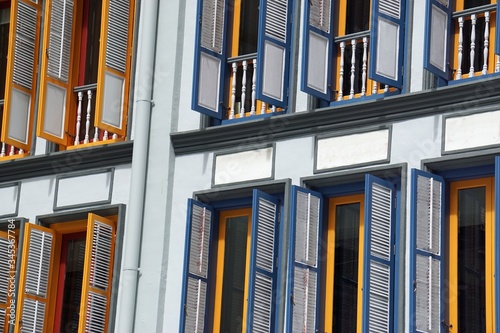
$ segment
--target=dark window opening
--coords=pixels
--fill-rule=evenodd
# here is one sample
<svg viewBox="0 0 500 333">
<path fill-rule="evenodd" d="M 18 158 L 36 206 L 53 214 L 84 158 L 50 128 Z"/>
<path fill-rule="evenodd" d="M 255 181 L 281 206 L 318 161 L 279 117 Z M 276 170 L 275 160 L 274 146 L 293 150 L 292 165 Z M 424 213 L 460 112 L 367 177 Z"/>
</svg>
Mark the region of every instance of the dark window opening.
<svg viewBox="0 0 500 333">
<path fill-rule="evenodd" d="M 240 55 L 249 54 L 257 52 L 258 29 L 259 23 L 259 0 L 252 0 L 250 1 L 241 1 L 241 7 L 239 41 L 239 47 L 238 54 Z"/>
<path fill-rule="evenodd" d="M 6 78 L 7 64 L 7 55 L 9 43 L 10 11 L 10 7 L 3 8 L 0 4 L 0 100 L 3 100 L 5 95 Z"/>
<path fill-rule="evenodd" d="M 97 83 L 98 65 L 99 56 L 101 20 L 102 0 L 96 0 L 90 1 L 88 0 L 83 3 L 84 9 L 82 24 L 81 55 L 80 68 L 79 85 L 84 85 Z"/>
<path fill-rule="evenodd" d="M 346 35 L 353 33 L 369 30 L 370 8 L 370 0 L 347 0 L 346 17 Z"/>
</svg>

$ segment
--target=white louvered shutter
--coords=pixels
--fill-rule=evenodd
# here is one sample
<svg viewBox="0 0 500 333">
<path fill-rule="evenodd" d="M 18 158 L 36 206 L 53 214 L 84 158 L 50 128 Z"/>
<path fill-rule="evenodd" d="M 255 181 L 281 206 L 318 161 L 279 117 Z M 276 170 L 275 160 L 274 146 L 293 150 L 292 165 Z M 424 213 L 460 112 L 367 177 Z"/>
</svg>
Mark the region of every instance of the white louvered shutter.
<svg viewBox="0 0 500 333">
<path fill-rule="evenodd" d="M 335 54 L 336 48 L 334 44 L 333 21 L 333 0 L 310 0 L 306 7 L 306 20 L 307 24 L 304 32 L 303 47 L 304 70 L 302 74 L 302 90 L 314 96 L 330 101 L 332 98 L 332 75 L 333 59 L 335 59 Z"/>
<path fill-rule="evenodd" d="M 31 223 L 27 223 L 25 228 L 24 239 L 24 248 L 22 257 L 19 293 L 16 315 L 17 322 L 15 332 L 44 332 L 46 318 L 48 310 L 48 296 L 49 282 L 51 278 L 53 269 L 53 255 L 55 239 L 55 234 L 51 229 L 45 228 Z"/>
<path fill-rule="evenodd" d="M 197 44 L 195 50 L 195 60 L 193 84 L 193 91 L 192 106 L 193 110 L 221 119 L 224 115 L 223 103 L 224 99 L 224 82 L 226 67 L 226 50 L 225 46 L 227 21 L 227 0 L 198 0 Z"/>
<path fill-rule="evenodd" d="M 446 80 L 450 79 L 449 52 L 451 36 L 453 33 L 451 30 L 451 14 L 452 12 L 450 0 L 430 0 L 426 2 L 426 24 L 424 52 L 424 68 L 425 68 L 436 75 Z"/>
<path fill-rule="evenodd" d="M 403 70 L 404 48 L 405 6 L 406 0 L 373 0 L 372 5 L 372 20 L 370 30 L 370 63 L 369 72 L 370 78 L 382 84 L 392 86 L 401 89 L 403 82 Z"/>
<path fill-rule="evenodd" d="M 73 28 L 76 7 L 73 0 L 50 0 L 46 2 L 45 29 L 45 38 L 43 46 L 44 50 L 42 58 L 41 85 L 37 135 L 55 143 L 66 145 L 70 100 L 73 94 L 71 80 L 72 56 L 75 46 L 73 42 L 75 35 Z"/>
<path fill-rule="evenodd" d="M 108 319 L 111 294 L 115 239 L 115 226 L 113 221 L 106 219 L 95 214 L 89 214 L 88 216 L 83 281 L 83 285 L 80 304 L 80 309 L 79 332 L 108 332 Z"/>
<path fill-rule="evenodd" d="M 134 1 L 126 0 L 104 0 L 102 3 L 102 22 L 100 36 L 100 56 L 98 70 L 95 122 L 96 126 L 111 133 L 123 136 L 126 134 L 126 123 L 128 107 L 128 95 L 130 76 L 130 68 L 132 40 L 132 29 L 134 22 Z"/>
<path fill-rule="evenodd" d="M 275 253 L 278 242 L 277 233 L 277 226 L 279 207 L 278 200 L 271 196 L 258 190 L 254 190 L 253 195 L 251 245 L 249 300 L 247 318 L 248 322 L 247 329 L 252 332 L 272 332 L 274 328 L 273 312 L 274 314 L 274 292 L 276 288 L 276 262 Z"/>
<path fill-rule="evenodd" d="M 183 307 L 181 315 L 181 331 L 200 333 L 205 331 L 205 314 L 207 302 L 210 244 L 212 228 L 213 211 L 211 207 L 190 199 L 188 202 L 188 215 L 186 239 L 185 264 L 185 271 L 183 290 Z"/>
<path fill-rule="evenodd" d="M 391 183 L 367 174 L 365 182 L 365 205 L 366 209 L 365 220 L 365 250 L 363 292 L 363 332 L 391 332 L 393 304 L 392 275 L 394 257 L 393 252 L 393 209 L 394 187 Z"/>
<path fill-rule="evenodd" d="M 415 242 L 414 254 L 415 266 L 415 273 L 412 277 L 413 280 L 416 328 L 417 332 L 437 333 L 441 331 L 441 321 L 443 320 L 441 304 L 441 289 L 442 285 L 441 276 L 443 260 L 442 255 L 443 241 L 442 229 L 443 217 L 442 204 L 444 196 L 443 181 L 440 177 L 412 169 L 412 216 L 413 220 L 412 225 L 414 232 L 412 236 Z"/>
<path fill-rule="evenodd" d="M 315 332 L 318 328 L 317 318 L 319 281 L 319 240 L 321 237 L 321 215 L 322 199 L 321 194 L 295 186 L 292 189 L 291 235 L 290 250 L 290 267 L 293 267 L 292 276 L 289 280 L 290 296 L 288 307 L 291 312 L 291 323 L 292 331 L 297 332 Z"/>
<path fill-rule="evenodd" d="M 11 272 L 15 272 L 15 267 L 11 266 L 10 259 L 14 260 L 15 258 L 11 256 L 11 251 L 12 247 L 10 242 L 8 236 L 7 232 L 0 232 L 0 332 L 5 333 L 8 326 L 8 319 L 7 314 L 9 302 L 9 279 L 11 276 Z M 15 249 L 15 243 L 14 246 Z"/>
<path fill-rule="evenodd" d="M 3 116 L 3 128 L 1 141 L 29 152 L 31 144 L 31 128 L 33 124 L 36 87 L 36 72 L 39 48 L 40 20 L 41 5 L 32 1 L 22 0 L 12 0 L 11 5 L 10 32 L 14 37 L 8 48 L 7 72 L 6 81 L 5 102 Z"/>
<path fill-rule="evenodd" d="M 260 0 L 259 20 L 260 24 L 259 29 L 257 59 L 257 82 L 256 89 L 257 99 L 261 100 L 269 104 L 282 108 L 286 108 L 288 100 L 288 87 L 289 65 L 291 38 L 290 28 L 291 6 L 292 1 L 284 0 L 276 0 L 272 1 Z"/>
</svg>

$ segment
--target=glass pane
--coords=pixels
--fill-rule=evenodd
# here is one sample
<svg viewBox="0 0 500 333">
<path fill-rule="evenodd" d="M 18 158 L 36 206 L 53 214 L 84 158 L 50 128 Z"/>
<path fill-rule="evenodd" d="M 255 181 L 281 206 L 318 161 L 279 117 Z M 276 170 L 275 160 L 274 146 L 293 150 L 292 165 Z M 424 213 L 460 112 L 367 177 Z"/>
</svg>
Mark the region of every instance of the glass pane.
<svg viewBox="0 0 500 333">
<path fill-rule="evenodd" d="M 240 29 L 239 48 L 239 55 L 249 54 L 257 52 L 257 48 L 259 13 L 259 0 L 241 1 Z"/>
<path fill-rule="evenodd" d="M 486 332 L 485 324 L 486 320 L 485 311 L 485 201 L 485 187 L 465 189 L 458 191 L 458 320 L 459 332 Z"/>
<path fill-rule="evenodd" d="M 242 217 L 227 218 L 226 223 L 225 250 L 224 257 L 224 268 L 222 298 L 221 325 L 221 333 L 228 333 L 241 332 L 242 328 L 244 297 L 246 265 L 246 259 L 248 216 L 240 216 Z"/>
<path fill-rule="evenodd" d="M 334 297 L 333 332 L 356 332 L 357 313 L 358 273 L 359 233 L 360 203 L 353 203 L 351 204 L 339 205 L 336 210 L 335 231 L 335 257 L 334 280 Z"/>
<path fill-rule="evenodd" d="M 346 34 L 349 34 L 367 30 L 369 29 L 370 5 L 370 0 L 347 0 L 346 19 Z"/>
</svg>

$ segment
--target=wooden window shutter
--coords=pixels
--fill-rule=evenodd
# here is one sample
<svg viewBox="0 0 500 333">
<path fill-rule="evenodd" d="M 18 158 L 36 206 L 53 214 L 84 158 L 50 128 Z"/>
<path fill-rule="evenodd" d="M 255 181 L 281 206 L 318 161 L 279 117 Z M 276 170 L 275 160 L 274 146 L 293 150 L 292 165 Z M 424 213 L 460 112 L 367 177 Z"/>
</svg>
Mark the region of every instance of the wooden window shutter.
<svg viewBox="0 0 500 333">
<path fill-rule="evenodd" d="M 208 282 L 209 267 L 210 245 L 212 235 L 213 211 L 211 207 L 189 198 L 188 206 L 185 255 L 181 313 L 181 324 L 180 331 L 198 333 L 205 332 L 205 319 L 207 308 Z"/>
<path fill-rule="evenodd" d="M 99 58 L 96 103 L 95 123 L 98 128 L 102 129 L 114 134 L 122 136 L 126 136 L 126 131 L 131 73 L 131 57 L 135 2 L 128 0 L 103 0 L 102 5 L 102 19 L 100 37 L 100 51 Z"/>
<path fill-rule="evenodd" d="M 8 52 L 5 100 L 1 140 L 5 143 L 27 151 L 30 150 L 32 138 L 32 129 L 34 117 L 34 110 L 36 87 L 36 74 L 39 46 L 41 4 L 25 0 L 12 0 L 11 5 L 10 32 Z"/>
<path fill-rule="evenodd" d="M 500 279 L 499 275 L 500 269 L 500 255 L 498 255 L 500 248 L 500 156 L 495 156 L 495 165 L 494 188 L 494 204 L 493 206 L 495 214 L 494 215 L 494 233 L 495 231 L 494 240 L 494 250 L 496 254 L 494 258 L 495 284 L 494 283 L 495 296 L 494 300 L 495 304 L 495 326 L 496 332 L 500 332 Z"/>
<path fill-rule="evenodd" d="M 253 332 L 270 332 L 274 330 L 274 299 L 276 287 L 276 252 L 279 237 L 277 236 L 278 226 L 279 204 L 278 199 L 258 190 L 254 190 L 253 193 L 251 236 L 251 247 L 249 287 L 249 295 L 247 311 L 247 330 Z"/>
<path fill-rule="evenodd" d="M 91 213 L 88 217 L 84 267 L 83 278 L 83 285 L 81 297 L 80 309 L 79 332 L 108 332 L 108 320 L 111 296 L 112 278 L 115 244 L 115 223 L 112 221 Z"/>
<path fill-rule="evenodd" d="M 11 281 L 9 280 L 12 275 L 11 272 L 15 272 L 15 268 L 11 264 L 11 260 L 15 259 L 15 253 L 11 252 L 17 248 L 16 244 L 10 242 L 7 232 L 0 231 L 0 332 L 3 333 L 8 332 L 9 323 L 7 322 L 11 319 L 6 315 L 9 311 L 9 294 L 11 289 L 10 285 Z"/>
<path fill-rule="evenodd" d="M 321 236 L 322 198 L 321 194 L 293 185 L 292 191 L 291 224 L 289 254 L 289 263 L 290 271 L 288 279 L 289 296 L 287 300 L 289 313 L 288 317 L 290 321 L 289 324 L 294 332 L 315 332 L 319 329 L 317 320 L 318 316 L 317 311 L 319 308 L 319 287 L 320 283 L 319 264 L 319 247 Z"/>
<path fill-rule="evenodd" d="M 37 135 L 50 141 L 63 145 L 67 145 L 67 134 L 71 109 L 71 101 L 73 97 L 72 76 L 73 57 L 75 46 L 75 19 L 76 5 L 73 0 L 47 0 L 46 5 L 44 40 L 42 56 L 40 98 L 37 128 Z"/>
<path fill-rule="evenodd" d="M 53 267 L 53 260 L 55 237 L 54 231 L 31 223 L 27 223 L 25 229 L 23 242 L 24 246 L 21 263 L 21 270 L 19 284 L 19 294 L 17 299 L 16 322 L 15 332 L 44 332 L 48 308 L 49 283 L 52 277 Z"/>
</svg>

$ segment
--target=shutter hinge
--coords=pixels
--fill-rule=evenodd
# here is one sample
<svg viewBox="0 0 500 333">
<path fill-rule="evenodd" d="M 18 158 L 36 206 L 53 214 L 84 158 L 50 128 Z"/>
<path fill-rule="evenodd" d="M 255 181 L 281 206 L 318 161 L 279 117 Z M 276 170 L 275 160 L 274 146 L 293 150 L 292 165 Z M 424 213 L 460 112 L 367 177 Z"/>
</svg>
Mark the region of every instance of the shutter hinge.
<svg viewBox="0 0 500 333">
<path fill-rule="evenodd" d="M 394 243 L 393 248 L 393 254 L 395 257 L 396 253 L 396 247 Z"/>
<path fill-rule="evenodd" d="M 441 324 L 447 328 L 448 330 L 448 331 L 453 328 L 453 325 L 452 324 L 448 324 L 444 321 L 446 320 L 442 320 Z"/>
<path fill-rule="evenodd" d="M 290 294 L 290 298 L 292 305 L 295 305 L 294 296 L 293 294 Z"/>
</svg>

